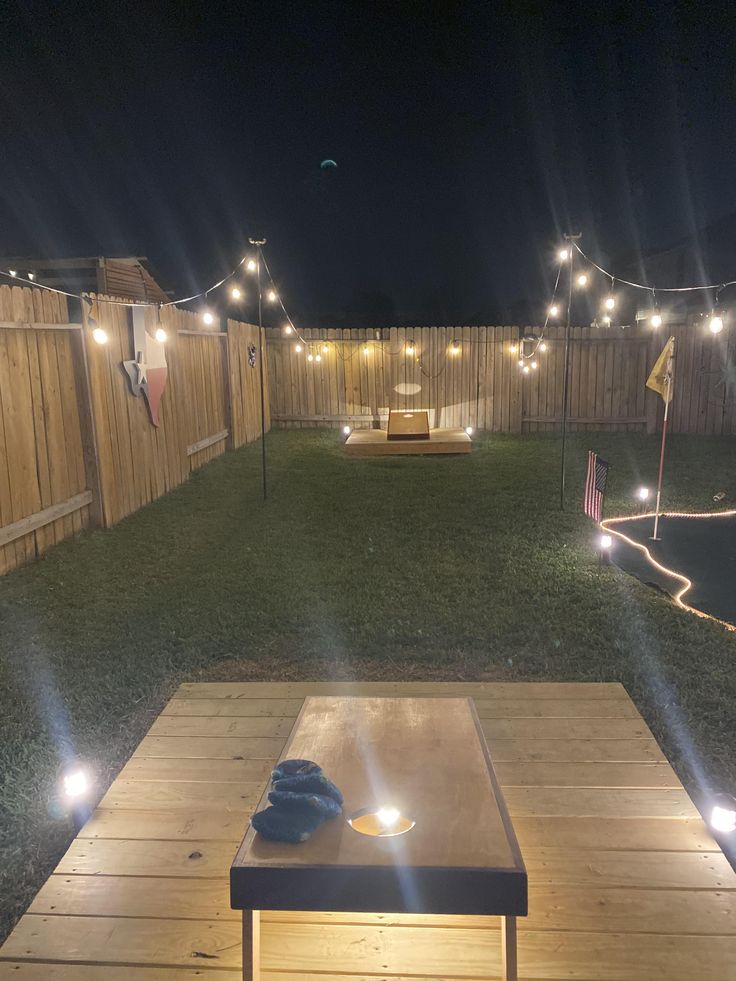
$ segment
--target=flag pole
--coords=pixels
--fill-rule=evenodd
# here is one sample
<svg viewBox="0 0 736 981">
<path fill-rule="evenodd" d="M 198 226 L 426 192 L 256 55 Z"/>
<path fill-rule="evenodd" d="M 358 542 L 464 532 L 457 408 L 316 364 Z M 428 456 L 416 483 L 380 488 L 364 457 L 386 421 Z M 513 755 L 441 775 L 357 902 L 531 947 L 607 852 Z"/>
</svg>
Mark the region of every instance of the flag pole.
<svg viewBox="0 0 736 981">
<path fill-rule="evenodd" d="M 660 513 L 660 506 L 665 450 L 666 438 L 668 426 L 668 414 L 671 397 L 672 371 L 672 366 L 674 359 L 674 341 L 673 343 L 671 356 L 666 377 L 666 391 L 667 397 L 665 402 L 659 468 L 657 489 L 655 511 L 655 520 L 653 534 L 650 540 L 655 541 L 661 540 L 658 536 L 658 532 Z"/>
</svg>

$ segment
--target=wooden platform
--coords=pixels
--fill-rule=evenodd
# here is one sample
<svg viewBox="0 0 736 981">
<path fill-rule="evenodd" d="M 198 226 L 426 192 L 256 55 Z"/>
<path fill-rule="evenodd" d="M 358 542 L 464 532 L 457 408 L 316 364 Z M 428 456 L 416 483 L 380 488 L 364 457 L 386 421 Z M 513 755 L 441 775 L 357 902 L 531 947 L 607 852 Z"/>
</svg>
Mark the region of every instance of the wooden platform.
<svg viewBox="0 0 736 981">
<path fill-rule="evenodd" d="M 458 454 L 472 452 L 472 441 L 464 429 L 459 428 L 431 429 L 429 440 L 407 439 L 387 439 L 387 432 L 383 430 L 366 429 L 353 431 L 344 443 L 345 453 L 349 456 L 362 457 L 386 455 L 427 454 Z"/>
<path fill-rule="evenodd" d="M 520 977 L 530 981 L 646 981 L 732 981 L 736 976 L 736 878 L 622 687 L 616 684 L 281 684 L 185 684 L 164 710 L 0 952 L 0 981 L 240 981 L 241 953 L 240 913 L 229 909 L 228 870 L 253 808 L 307 694 L 333 693 L 474 697 L 529 873 L 529 917 L 519 921 Z M 482 919 L 369 914 L 316 914 L 274 913 L 262 914 L 263 962 L 266 981 L 407 981 L 498 978 L 501 945 Z"/>
</svg>

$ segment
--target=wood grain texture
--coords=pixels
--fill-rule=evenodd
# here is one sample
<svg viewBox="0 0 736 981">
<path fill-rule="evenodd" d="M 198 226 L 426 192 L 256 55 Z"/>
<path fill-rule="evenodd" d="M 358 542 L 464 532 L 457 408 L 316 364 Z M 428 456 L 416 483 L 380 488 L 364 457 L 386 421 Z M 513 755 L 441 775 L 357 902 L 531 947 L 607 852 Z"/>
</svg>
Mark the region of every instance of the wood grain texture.
<svg viewBox="0 0 736 981">
<path fill-rule="evenodd" d="M 202 981 L 240 981 L 240 914 L 229 907 L 228 870 L 255 804 L 239 800 L 255 786 L 257 799 L 286 737 L 206 735 L 228 721 L 292 721 L 307 694 L 348 693 L 376 696 L 475 697 L 487 723 L 520 726 L 512 737 L 494 739 L 497 768 L 529 875 L 529 916 L 518 919 L 520 978 L 524 981 L 730 980 L 736 976 L 736 878 L 650 734 L 605 738 L 600 722 L 639 727 L 639 716 L 620 685 L 492 684 L 379 683 L 361 685 L 247 684 L 183 685 L 160 718 L 197 721 L 199 735 L 147 736 L 107 795 L 108 806 L 97 809 L 0 953 L 0 981 Z M 260 914 L 264 977 L 271 981 L 498 981 L 502 959 L 498 918 L 272 911 Z M 562 738 L 546 738 L 547 727 L 563 726 Z"/>
</svg>

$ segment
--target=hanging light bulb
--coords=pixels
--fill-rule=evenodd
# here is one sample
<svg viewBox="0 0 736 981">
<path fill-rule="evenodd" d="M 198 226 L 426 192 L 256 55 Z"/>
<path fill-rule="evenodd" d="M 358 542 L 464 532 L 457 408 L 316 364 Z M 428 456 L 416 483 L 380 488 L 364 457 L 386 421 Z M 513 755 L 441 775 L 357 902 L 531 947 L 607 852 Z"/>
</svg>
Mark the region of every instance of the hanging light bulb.
<svg viewBox="0 0 736 981">
<path fill-rule="evenodd" d="M 283 329 L 283 333 L 286 335 L 293 333 L 293 328 L 291 324 L 288 323 L 284 325 Z"/>
<path fill-rule="evenodd" d="M 213 324 L 215 319 L 213 314 L 209 311 L 205 311 L 202 315 L 202 319 L 205 324 L 209 326 Z"/>
<path fill-rule="evenodd" d="M 606 315 L 602 317 L 602 323 L 606 326 L 610 326 L 611 322 L 611 317 L 607 315 Z"/>
<path fill-rule="evenodd" d="M 166 342 L 167 338 L 167 333 L 163 327 L 160 326 L 155 329 L 155 339 L 160 343 Z"/>
<path fill-rule="evenodd" d="M 35 273 L 29 271 L 27 274 L 27 278 L 31 281 L 35 281 Z"/>
<path fill-rule="evenodd" d="M 328 353 L 329 351 L 329 345 L 325 342 L 322 346 L 322 352 L 324 353 Z"/>
<path fill-rule="evenodd" d="M 321 362 L 321 354 L 317 353 L 314 359 L 315 361 L 316 362 Z"/>
<path fill-rule="evenodd" d="M 547 351 L 547 346 L 546 342 L 542 341 L 539 345 L 539 351 L 543 353 Z"/>
<path fill-rule="evenodd" d="M 242 295 L 241 289 L 237 286 L 232 286 L 230 293 L 232 299 L 237 300 L 241 299 Z"/>
<path fill-rule="evenodd" d="M 524 367 L 524 362 L 523 358 L 520 358 L 517 363 L 519 367 Z"/>
<path fill-rule="evenodd" d="M 363 345 L 362 350 L 363 355 L 366 356 L 369 354 L 370 350 L 369 346 L 366 344 L 367 345 Z"/>
<path fill-rule="evenodd" d="M 535 359 L 531 363 L 531 368 L 534 370 L 536 370 L 538 366 L 538 365 Z"/>
<path fill-rule="evenodd" d="M 314 360 L 314 355 L 310 352 L 307 356 L 307 358 L 308 362 L 313 362 Z"/>
<path fill-rule="evenodd" d="M 548 313 L 550 317 L 557 317 L 559 314 L 559 307 L 557 304 L 553 304 L 548 308 Z"/>
<path fill-rule="evenodd" d="M 518 344 L 516 343 L 511 343 L 509 346 L 509 352 L 512 354 L 516 354 L 518 351 Z"/>
<path fill-rule="evenodd" d="M 522 369 L 525 374 L 527 374 L 530 372 L 530 368 L 529 365 L 525 364 Z"/>
<path fill-rule="evenodd" d="M 453 355 L 458 355 L 461 349 L 460 344 L 457 340 L 454 340 L 451 345 L 450 352 Z"/>
<path fill-rule="evenodd" d="M 616 304 L 615 296 L 609 295 L 606 299 L 604 303 L 605 308 L 610 311 L 614 309 Z"/>
<path fill-rule="evenodd" d="M 577 278 L 576 282 L 579 288 L 583 288 L 587 286 L 588 282 L 588 277 L 586 273 L 581 273 Z"/>
<path fill-rule="evenodd" d="M 662 321 L 662 316 L 658 313 L 654 313 L 650 319 L 650 323 L 653 328 L 658 328 L 662 325 L 663 319 Z"/>
<path fill-rule="evenodd" d="M 570 251 L 566 248 L 561 248 L 558 253 L 558 258 L 560 262 L 566 262 L 570 257 Z"/>
<path fill-rule="evenodd" d="M 14 278 L 17 277 L 17 270 L 15 270 L 11 269 L 10 271 L 9 269 L 9 275 Z"/>
<path fill-rule="evenodd" d="M 295 346 L 295 350 L 297 353 L 301 353 L 303 349 L 302 344 L 298 343 Z"/>
<path fill-rule="evenodd" d="M 415 346 L 413 340 L 409 340 L 406 345 L 406 354 L 410 356 L 415 354 Z"/>
<path fill-rule="evenodd" d="M 253 273 L 257 271 L 258 265 L 255 259 L 251 258 L 246 262 L 246 267 L 247 271 Z"/>
<path fill-rule="evenodd" d="M 95 327 L 92 333 L 93 338 L 97 344 L 104 345 L 108 343 L 108 337 L 107 333 L 104 329 L 100 327 Z"/>
<path fill-rule="evenodd" d="M 714 315 L 711 319 L 709 324 L 709 328 L 712 333 L 716 334 L 720 333 L 723 329 L 723 321 L 720 316 Z"/>
<path fill-rule="evenodd" d="M 278 299 L 278 295 L 274 289 L 271 289 L 267 291 L 266 297 L 269 303 L 275 303 Z"/>
</svg>

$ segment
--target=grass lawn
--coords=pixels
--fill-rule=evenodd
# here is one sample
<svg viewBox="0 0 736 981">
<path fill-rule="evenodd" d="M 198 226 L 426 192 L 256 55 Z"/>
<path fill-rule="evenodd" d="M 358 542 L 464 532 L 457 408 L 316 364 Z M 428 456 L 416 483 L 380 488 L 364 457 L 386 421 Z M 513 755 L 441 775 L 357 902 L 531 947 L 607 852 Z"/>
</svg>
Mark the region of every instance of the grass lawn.
<svg viewBox="0 0 736 981">
<path fill-rule="evenodd" d="M 733 734 L 736 729 L 736 635 L 686 612 L 613 568 L 599 568 L 592 548 L 596 529 L 579 509 L 587 448 L 594 447 L 612 462 L 607 514 L 633 512 L 632 492 L 640 482 L 654 483 L 659 439 L 631 434 L 588 434 L 571 437 L 567 512 L 558 509 L 559 436 L 480 436 L 471 457 L 347 460 L 335 431 L 276 432 L 269 438 L 270 498 L 265 508 L 260 501 L 260 447 L 256 444 L 216 460 L 181 488 L 108 531 L 91 533 L 53 549 L 47 559 L 0 579 L 0 860 L 1 934 L 11 926 L 55 864 L 72 834 L 69 822 L 55 811 L 53 796 L 63 754 L 78 753 L 94 767 L 101 793 L 133 749 L 180 680 L 376 679 L 622 681 L 694 797 L 706 788 L 736 789 Z M 667 467 L 665 506 L 708 510 L 716 490 L 734 491 L 734 440 L 672 436 Z"/>
</svg>

